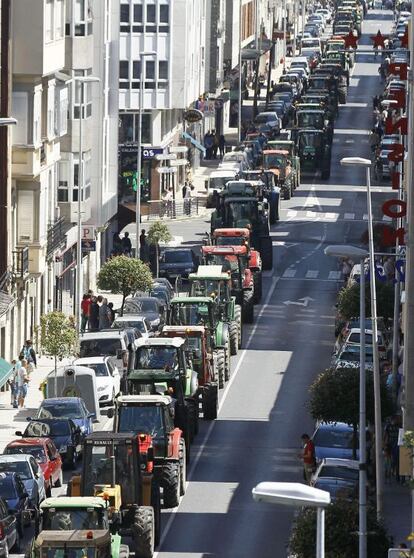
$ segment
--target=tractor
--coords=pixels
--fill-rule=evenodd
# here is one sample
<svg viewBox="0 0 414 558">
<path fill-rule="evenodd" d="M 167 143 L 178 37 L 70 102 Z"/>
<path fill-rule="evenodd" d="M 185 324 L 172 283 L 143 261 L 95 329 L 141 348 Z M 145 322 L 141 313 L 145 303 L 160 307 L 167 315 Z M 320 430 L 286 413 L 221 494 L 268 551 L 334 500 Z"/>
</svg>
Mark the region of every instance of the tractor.
<svg viewBox="0 0 414 558">
<path fill-rule="evenodd" d="M 205 327 L 208 331 L 212 342 L 212 346 L 217 364 L 217 372 L 219 388 L 224 387 L 225 378 L 230 378 L 230 344 L 228 324 L 218 316 L 217 307 L 217 301 L 212 297 L 200 297 L 180 296 L 172 299 L 169 320 L 169 325 L 178 326 L 191 326 L 200 325 Z"/>
<path fill-rule="evenodd" d="M 161 337 L 181 337 L 186 339 L 187 343 L 187 353 L 193 364 L 193 369 L 198 373 L 198 391 L 204 419 L 209 420 L 214 420 L 217 418 L 218 402 L 217 364 L 214 359 L 211 337 L 208 330 L 203 326 L 188 326 L 164 326 L 161 332 Z"/>
<path fill-rule="evenodd" d="M 196 273 L 189 275 L 189 292 L 190 296 L 206 296 L 215 297 L 217 317 L 228 324 L 230 355 L 236 355 L 239 347 L 239 337 L 241 340 L 241 321 L 240 317 L 242 313 L 240 306 L 236 304 L 236 300 L 231 291 L 231 286 L 232 278 L 229 271 L 223 272 L 221 264 L 216 265 L 212 261 L 213 265 L 200 265 Z M 206 247 L 208 249 L 223 250 L 220 248 Z M 230 269 L 230 262 L 228 262 Z M 225 377 L 226 380 L 230 379 Z"/>
<path fill-rule="evenodd" d="M 281 189 L 276 184 L 275 175 L 271 172 L 261 169 L 257 170 L 246 170 L 241 173 L 241 179 L 248 181 L 261 181 L 263 184 L 263 194 L 269 204 L 269 218 L 270 224 L 275 224 L 280 218 L 280 193 Z M 262 163 L 263 155 L 261 157 L 261 161 Z"/>
<path fill-rule="evenodd" d="M 147 434 L 151 436 L 154 449 L 154 477 L 163 490 L 162 497 L 164 508 L 172 508 L 179 505 L 180 496 L 184 495 L 186 488 L 186 475 L 187 455 L 185 441 L 182 430 L 175 426 L 174 422 L 175 416 L 175 400 L 170 396 L 162 394 L 144 394 L 140 395 L 121 395 L 116 398 L 115 409 L 111 409 L 108 416 L 114 416 L 114 432 L 133 432 L 137 434 Z M 161 384 L 154 384 L 154 388 L 163 391 L 166 386 L 162 381 Z"/>
<path fill-rule="evenodd" d="M 108 512 L 112 531 L 122 536 L 130 536 L 133 540 L 135 555 L 141 558 L 151 557 L 160 538 L 160 493 L 158 484 L 153 480 L 153 450 L 151 437 L 145 434 L 135 435 L 131 433 L 114 433 L 106 431 L 100 431 L 88 435 L 83 442 L 82 472 L 70 480 L 67 489 L 68 496 L 99 496 L 108 501 Z"/>
<path fill-rule="evenodd" d="M 274 173 L 277 183 L 280 187 L 284 199 L 290 199 L 294 191 L 294 176 L 293 167 L 287 151 L 276 149 L 267 149 L 263 151 L 263 166 L 265 170 L 270 170 Z"/>
<path fill-rule="evenodd" d="M 296 129 L 304 129 L 306 128 L 322 130 L 326 136 L 326 141 L 332 144 L 333 136 L 333 127 L 327 113 L 324 109 L 312 108 L 310 107 L 302 108 L 300 104 L 295 114 L 295 123 Z"/>
<path fill-rule="evenodd" d="M 154 337 L 152 338 L 141 338 L 135 341 L 135 357 L 126 379 L 126 384 L 121 391 L 125 394 L 140 394 L 146 392 L 146 378 L 149 372 L 170 374 L 168 385 L 164 379 L 164 393 L 171 389 L 175 392 L 176 406 L 176 425 L 183 431 L 189 453 L 190 445 L 198 431 L 198 382 L 197 373 L 193 370 L 191 360 L 187 359 L 186 346 L 186 340 L 179 337 L 169 338 Z"/>
<path fill-rule="evenodd" d="M 268 142 L 268 148 L 277 150 L 288 151 L 289 160 L 291 161 L 292 165 L 292 170 L 291 170 L 294 188 L 297 189 L 300 185 L 300 160 L 297 155 L 296 146 L 295 142 L 291 139 L 276 139 Z"/>
<path fill-rule="evenodd" d="M 272 240 L 270 236 L 269 213 L 269 206 L 267 201 L 260 201 L 257 196 L 256 188 L 247 181 L 230 181 L 220 194 L 216 208 L 211 217 L 211 232 L 213 233 L 216 228 L 244 228 L 249 227 L 251 231 L 251 237 L 252 243 L 260 252 L 264 269 L 272 269 L 273 265 L 273 251 Z"/>
<path fill-rule="evenodd" d="M 298 151 L 301 163 L 301 171 L 303 176 L 306 172 L 314 175 L 317 171 L 321 171 L 321 179 L 329 179 L 330 175 L 331 157 L 331 147 L 330 143 L 326 141 L 326 136 L 323 131 L 309 128 L 298 130 L 297 135 L 297 141 Z"/>
</svg>

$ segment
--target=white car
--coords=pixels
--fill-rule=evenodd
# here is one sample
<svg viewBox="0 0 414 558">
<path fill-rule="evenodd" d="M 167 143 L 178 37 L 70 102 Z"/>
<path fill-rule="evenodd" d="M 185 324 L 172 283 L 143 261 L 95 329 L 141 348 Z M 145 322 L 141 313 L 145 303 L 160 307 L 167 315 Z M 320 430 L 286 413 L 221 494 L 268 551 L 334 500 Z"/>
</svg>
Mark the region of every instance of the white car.
<svg viewBox="0 0 414 558">
<path fill-rule="evenodd" d="M 360 340 L 361 328 L 352 328 L 344 340 L 342 346 L 360 345 Z M 385 359 L 387 354 L 388 344 L 382 332 L 378 331 L 377 337 L 378 345 L 378 351 L 380 359 Z M 365 329 L 365 341 L 366 345 L 372 346 L 373 336 L 373 331 L 370 329 Z M 340 348 L 338 346 L 338 351 Z"/>
<path fill-rule="evenodd" d="M 115 397 L 119 394 L 121 377 L 118 369 L 115 365 L 112 358 L 107 356 L 95 356 L 76 359 L 73 364 L 79 366 L 84 366 L 93 370 L 95 374 L 99 405 L 111 405 L 114 403 Z"/>
<path fill-rule="evenodd" d="M 146 317 L 136 314 L 127 314 L 123 316 L 117 316 L 113 323 L 111 327 L 115 329 L 122 329 L 133 328 L 139 331 L 142 337 L 147 338 L 153 336 L 153 332 L 150 323 Z"/>
<path fill-rule="evenodd" d="M 20 454 L 16 455 L 0 455 L 0 473 L 17 473 L 24 485 L 32 505 L 36 507 L 46 498 L 45 481 L 43 473 L 35 458 L 31 455 L 27 454 Z"/>
</svg>

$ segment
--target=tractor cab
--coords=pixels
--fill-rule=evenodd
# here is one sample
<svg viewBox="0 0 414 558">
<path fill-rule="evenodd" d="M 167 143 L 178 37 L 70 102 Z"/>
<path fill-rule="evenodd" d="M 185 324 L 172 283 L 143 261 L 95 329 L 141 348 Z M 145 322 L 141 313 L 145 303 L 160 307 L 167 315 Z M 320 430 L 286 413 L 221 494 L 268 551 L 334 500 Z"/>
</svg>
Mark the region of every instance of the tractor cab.
<svg viewBox="0 0 414 558">
<path fill-rule="evenodd" d="M 123 547 L 123 557 L 129 556 L 129 550 L 127 545 L 120 545 L 120 537 L 112 537 L 109 529 L 100 529 L 98 530 L 58 530 L 42 531 L 25 554 L 33 558 L 117 558 L 121 556 L 120 548 Z"/>
<path fill-rule="evenodd" d="M 36 534 L 42 531 L 75 530 L 83 529 L 94 530 L 101 530 L 109 528 L 108 508 L 108 502 L 101 497 L 93 496 L 80 496 L 76 497 L 68 497 L 48 498 L 40 504 L 40 512 L 37 516 L 36 529 Z"/>
</svg>

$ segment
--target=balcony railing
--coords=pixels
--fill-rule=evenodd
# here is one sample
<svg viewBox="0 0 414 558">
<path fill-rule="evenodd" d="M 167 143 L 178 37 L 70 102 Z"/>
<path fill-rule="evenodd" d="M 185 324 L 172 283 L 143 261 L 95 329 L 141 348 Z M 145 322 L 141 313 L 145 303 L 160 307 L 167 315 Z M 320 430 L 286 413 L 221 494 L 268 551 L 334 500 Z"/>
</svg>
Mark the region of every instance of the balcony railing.
<svg viewBox="0 0 414 558">
<path fill-rule="evenodd" d="M 47 253 L 46 255 L 47 259 L 51 259 L 55 251 L 66 243 L 66 234 L 69 228 L 70 228 L 70 224 L 62 217 L 53 223 L 49 225 L 47 235 Z"/>
<path fill-rule="evenodd" d="M 15 279 L 21 279 L 27 276 L 29 272 L 29 247 L 24 247 L 24 248 L 16 250 L 12 252 L 13 256 L 13 261 L 12 274 Z"/>
</svg>

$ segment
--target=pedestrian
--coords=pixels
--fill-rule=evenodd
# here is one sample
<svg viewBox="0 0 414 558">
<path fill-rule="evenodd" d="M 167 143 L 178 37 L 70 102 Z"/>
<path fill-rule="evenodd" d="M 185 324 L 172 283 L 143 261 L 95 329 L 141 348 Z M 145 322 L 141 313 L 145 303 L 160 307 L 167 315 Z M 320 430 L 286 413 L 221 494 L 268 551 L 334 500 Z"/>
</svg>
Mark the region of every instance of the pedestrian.
<svg viewBox="0 0 414 558">
<path fill-rule="evenodd" d="M 129 232 L 125 232 L 123 237 L 121 241 L 122 251 L 122 253 L 130 257 L 132 253 L 132 245 L 131 241 L 129 237 Z"/>
<path fill-rule="evenodd" d="M 208 131 L 204 137 L 204 146 L 206 150 L 205 159 L 209 161 L 212 157 L 213 153 L 213 145 L 214 143 L 213 136 L 211 132 L 212 131 Z"/>
<path fill-rule="evenodd" d="M 147 238 L 145 229 L 142 229 L 139 239 L 140 247 L 140 259 L 144 262 L 148 261 L 147 246 Z"/>
<path fill-rule="evenodd" d="M 392 474 L 395 475 L 397 482 L 401 481 L 400 480 L 399 471 L 399 449 L 398 442 L 399 432 L 398 417 L 394 415 L 389 423 L 385 426 L 384 433 L 383 442 L 383 446 L 389 448 L 391 455 Z"/>
<path fill-rule="evenodd" d="M 191 191 L 194 186 L 189 187 L 188 185 L 187 185 L 185 197 L 184 202 L 184 209 L 186 214 L 189 215 L 191 214 L 191 196 L 192 192 Z"/>
<path fill-rule="evenodd" d="M 89 330 L 92 331 L 97 331 L 99 328 L 99 308 L 98 301 L 96 296 L 92 296 L 91 301 L 91 303 L 89 307 Z"/>
<path fill-rule="evenodd" d="M 21 367 L 21 361 L 14 359 L 12 361 L 13 367 L 11 375 L 9 379 L 9 383 L 11 394 L 11 403 L 14 409 L 18 407 L 17 398 L 18 400 L 18 379 L 17 377 L 19 368 Z"/>
<path fill-rule="evenodd" d="M 85 332 L 88 323 L 89 317 L 89 311 L 91 303 L 91 298 L 88 294 L 84 294 L 83 297 L 81 304 L 81 332 Z"/>
<path fill-rule="evenodd" d="M 122 252 L 122 242 L 118 232 L 113 235 L 113 246 L 112 255 L 114 255 L 116 256 L 121 254 Z"/>
<path fill-rule="evenodd" d="M 182 195 L 183 201 L 186 197 L 187 191 L 189 189 L 187 181 L 187 179 L 184 183 L 183 187 L 182 188 Z"/>
<path fill-rule="evenodd" d="M 108 301 L 105 297 L 104 299 L 103 297 L 101 306 L 99 308 L 99 330 L 106 329 L 110 328 L 111 324 L 110 317 L 111 317 L 111 313 L 109 308 L 108 307 Z"/>
<path fill-rule="evenodd" d="M 223 159 L 225 151 L 226 142 L 225 137 L 222 133 L 219 138 L 219 145 L 220 159 Z"/>
<path fill-rule="evenodd" d="M 310 485 L 311 478 L 316 468 L 315 448 L 313 442 L 310 438 L 308 434 L 304 433 L 301 437 L 301 439 L 304 445 L 303 450 L 301 456 L 303 461 L 304 475 L 304 480 Z"/>
<path fill-rule="evenodd" d="M 172 216 L 173 208 L 173 194 L 171 188 L 168 188 L 165 193 L 164 198 L 166 207 L 167 215 L 167 216 L 171 217 Z"/>
<path fill-rule="evenodd" d="M 386 257 L 383 265 L 384 271 L 384 273 L 387 279 L 387 281 L 394 281 L 395 275 L 395 266 L 394 261 L 392 257 Z"/>
<path fill-rule="evenodd" d="M 111 303 L 108 303 L 108 306 L 111 325 L 111 327 L 115 319 L 115 315 L 114 306 L 113 302 L 109 302 Z"/>
<path fill-rule="evenodd" d="M 24 408 L 25 399 L 27 395 L 29 380 L 30 382 L 29 375 L 27 369 L 27 361 L 24 359 L 22 359 L 20 368 L 17 371 L 18 400 L 18 405 L 20 408 Z"/>
<path fill-rule="evenodd" d="M 21 353 L 23 358 L 26 360 L 27 368 L 27 372 L 30 376 L 30 374 L 33 370 L 33 368 L 37 367 L 37 363 L 36 354 L 33 348 L 33 345 L 31 340 L 26 340 L 25 344 L 23 345 Z"/>
<path fill-rule="evenodd" d="M 213 159 L 217 159 L 217 155 L 219 147 L 219 135 L 214 129 L 212 132 L 213 141 L 212 154 Z"/>
</svg>

